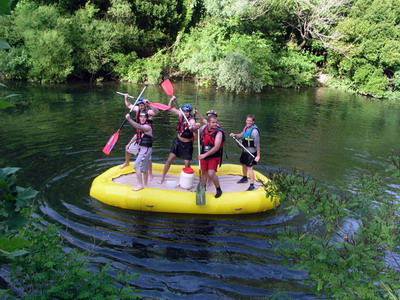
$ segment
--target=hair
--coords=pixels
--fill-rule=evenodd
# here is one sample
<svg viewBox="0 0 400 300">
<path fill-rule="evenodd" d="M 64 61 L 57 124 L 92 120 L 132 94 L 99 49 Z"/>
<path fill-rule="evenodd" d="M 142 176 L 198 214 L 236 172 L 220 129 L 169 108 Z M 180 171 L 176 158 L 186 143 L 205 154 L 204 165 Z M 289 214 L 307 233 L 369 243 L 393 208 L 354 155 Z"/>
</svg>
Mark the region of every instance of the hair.
<svg viewBox="0 0 400 300">
<path fill-rule="evenodd" d="M 253 121 L 255 121 L 255 116 L 253 114 L 249 114 L 246 116 L 246 120 L 248 118 L 252 118 Z"/>
<path fill-rule="evenodd" d="M 213 114 L 209 114 L 211 115 L 207 116 L 207 122 L 208 122 L 212 119 L 217 119 L 217 117 Z"/>
</svg>

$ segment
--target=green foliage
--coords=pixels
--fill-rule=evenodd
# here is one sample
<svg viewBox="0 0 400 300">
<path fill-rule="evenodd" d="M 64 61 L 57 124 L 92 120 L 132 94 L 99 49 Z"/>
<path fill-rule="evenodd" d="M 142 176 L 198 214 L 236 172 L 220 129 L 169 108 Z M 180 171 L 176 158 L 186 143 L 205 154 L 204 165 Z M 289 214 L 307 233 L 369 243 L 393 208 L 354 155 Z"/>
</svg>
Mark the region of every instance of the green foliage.
<svg viewBox="0 0 400 300">
<path fill-rule="evenodd" d="M 333 73 L 344 78 L 349 78 L 354 84 L 353 88 L 365 94 L 381 97 L 385 95 L 385 92 L 392 89 L 390 82 L 386 77 L 400 68 L 400 25 L 398 22 L 398 17 L 400 13 L 400 3 L 395 0 L 357 0 L 348 12 L 348 16 L 343 21 L 339 23 L 335 30 L 339 37 L 334 43 L 334 50 L 330 50 L 329 64 Z"/>
<path fill-rule="evenodd" d="M 202 84 L 213 84 L 216 80 L 218 67 L 217 63 L 223 56 L 221 49 L 224 42 L 226 33 L 225 28 L 211 22 L 207 22 L 193 29 L 189 35 L 184 36 L 180 45 L 175 49 L 174 58 L 178 67 L 184 75 L 192 74 L 202 78 Z"/>
<path fill-rule="evenodd" d="M 37 195 L 37 191 L 30 188 L 23 188 L 16 185 L 16 172 L 20 169 L 16 168 L 1 168 L 0 173 L 0 221 L 2 225 L 1 230 L 2 237 L 3 236 L 13 235 L 28 222 L 28 215 L 26 215 L 25 209 L 31 204 L 31 200 Z"/>
<path fill-rule="evenodd" d="M 280 52 L 280 57 L 277 62 L 277 66 L 276 68 L 278 71 L 274 78 L 275 85 L 283 87 L 294 87 L 298 88 L 301 87 L 311 86 L 315 85 L 315 78 L 317 71 L 316 63 L 322 59 L 303 50 L 297 49 L 293 44 L 289 44 L 288 49 Z"/>
<path fill-rule="evenodd" d="M 20 168 L 2 168 L 0 171 L 0 222 L 1 226 L 0 233 L 0 263 L 4 263 L 27 253 L 23 248 L 31 244 L 29 241 L 17 236 L 18 232 L 28 223 L 29 217 L 29 211 L 26 210 L 32 205 L 32 199 L 37 195 L 37 191 L 30 188 L 23 188 L 16 185 L 16 173 Z"/>
<path fill-rule="evenodd" d="M 228 90 L 237 92 L 237 93 L 243 90 L 254 90 L 258 92 L 261 90 L 262 85 L 261 80 L 254 77 L 250 61 L 244 56 L 240 54 L 236 53 L 231 53 L 224 58 L 219 61 L 217 82 L 218 86 L 222 86 L 227 88 Z"/>
<path fill-rule="evenodd" d="M 122 80 L 125 80 L 136 83 L 143 83 L 156 84 L 160 82 L 162 78 L 162 74 L 164 69 L 168 67 L 170 63 L 170 56 L 164 55 L 161 51 L 148 58 L 136 59 L 136 52 L 125 56 L 120 54 L 116 56 L 113 56 L 113 59 L 118 63 L 116 68 Z"/>
<path fill-rule="evenodd" d="M 27 79 L 27 75 L 29 70 L 30 60 L 28 55 L 28 51 L 24 49 L 12 49 L 9 51 L 0 51 L 0 73 L 6 74 L 7 77 L 14 79 Z"/>
<path fill-rule="evenodd" d="M 134 291 L 127 282 L 127 281 L 137 276 L 129 276 L 119 273 L 116 279 L 110 276 L 110 265 L 106 265 L 97 270 L 93 267 L 89 268 L 87 259 L 75 250 L 66 253 L 63 248 L 63 244 L 55 226 L 50 225 L 45 228 L 35 227 L 25 231 L 23 237 L 31 241 L 31 245 L 28 250 L 30 254 L 23 257 L 16 257 L 10 265 L 12 269 L 10 276 L 15 287 L 26 294 L 26 298 L 39 297 L 45 299 L 136 299 Z"/>
<path fill-rule="evenodd" d="M 396 91 L 400 91 L 400 71 L 398 71 L 394 73 L 394 76 L 392 81 L 393 89 L 394 90 Z"/>
<path fill-rule="evenodd" d="M 295 268 L 308 270 L 310 284 L 316 293 L 322 294 L 330 298 L 341 299 L 377 299 L 388 298 L 397 299 L 400 286 L 399 262 L 391 258 L 400 255 L 400 221 L 398 217 L 400 212 L 399 193 L 389 193 L 385 190 L 385 186 L 378 175 L 374 173 L 368 175 L 362 174 L 354 187 L 355 192 L 347 195 L 337 195 L 295 171 L 295 174 L 271 174 L 272 182 L 268 185 L 272 187 L 267 194 L 280 197 L 284 203 L 284 207 L 292 213 L 298 211 L 314 221 L 319 227 L 318 232 L 305 232 L 300 228 L 286 228 L 285 232 L 280 233 L 277 249 L 285 258 L 287 263 L 293 264 Z M 396 174 L 400 174 L 400 154 L 393 159 Z"/>
<path fill-rule="evenodd" d="M 59 228 L 51 225 L 45 227 L 32 223 L 41 224 L 42 219 L 32 220 L 30 216 L 31 212 L 28 208 L 32 206 L 32 200 L 38 192 L 30 188 L 23 188 L 16 185 L 16 173 L 19 168 L 1 168 L 0 174 L 0 263 L 6 263 L 12 270 L 8 276 L 15 288 L 20 294 L 18 298 L 29 299 L 35 298 L 46 299 L 130 299 L 136 298 L 134 289 L 129 286 L 128 281 L 138 275 L 127 276 L 117 271 L 117 278 L 113 278 L 110 274 L 110 264 L 99 268 L 89 267 L 89 260 L 76 250 L 70 252 L 65 251 L 63 242 L 58 232 Z M 2 290 L 0 294 L 4 297 L 13 297 L 10 291 Z"/>
<path fill-rule="evenodd" d="M 268 40 L 259 32 L 253 32 L 251 35 L 234 33 L 230 37 L 223 49 L 225 54 L 229 55 L 234 52 L 242 54 L 249 61 L 255 81 L 259 81 L 259 83 L 254 82 L 254 88 L 251 90 L 257 90 L 267 85 L 272 85 L 275 83 L 272 79 L 277 72 L 272 69 L 274 69 L 276 58 L 276 54 L 274 54 L 272 43 Z"/>
</svg>

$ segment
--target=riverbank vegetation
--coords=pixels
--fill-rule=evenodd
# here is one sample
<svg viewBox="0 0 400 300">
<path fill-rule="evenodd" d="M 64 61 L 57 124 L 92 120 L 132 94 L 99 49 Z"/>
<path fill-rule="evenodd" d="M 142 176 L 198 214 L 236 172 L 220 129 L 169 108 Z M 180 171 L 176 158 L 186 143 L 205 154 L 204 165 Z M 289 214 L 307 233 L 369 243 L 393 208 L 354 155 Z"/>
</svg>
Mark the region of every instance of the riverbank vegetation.
<svg viewBox="0 0 400 300">
<path fill-rule="evenodd" d="M 38 192 L 30 188 L 19 187 L 16 183 L 17 179 L 16 174 L 19 168 L 1 168 L 0 173 L 0 260 L 1 265 L 0 284 L 0 295 L 2 299 L 118 299 L 135 299 L 138 292 L 127 283 L 138 275 L 126 275 L 121 271 L 117 271 L 115 279 L 110 273 L 111 264 L 91 264 L 88 254 L 68 247 L 67 241 L 63 240 L 58 232 L 62 229 L 47 223 L 41 218 L 34 215 L 35 211 L 34 207 L 38 207 L 37 198 Z"/>
<path fill-rule="evenodd" d="M 12 14 L 0 17 L 0 37 L 8 42 L 12 48 L 0 51 L 0 72 L 7 78 L 43 82 L 62 82 L 70 80 L 100 81 L 105 80 L 120 80 L 138 83 L 160 83 L 163 77 L 198 77 L 203 85 L 212 85 L 234 91 L 258 91 L 267 87 L 304 87 L 316 85 L 318 76 L 323 74 L 329 79 L 328 84 L 344 86 L 350 90 L 376 97 L 400 98 L 400 3 L 395 0 L 324 0 L 310 1 L 288 0 L 227 0 L 223 1 L 201 0 L 108 0 L 73 0 L 42 0 L 38 1 L 20 0 Z"/>
<path fill-rule="evenodd" d="M 400 152 L 392 157 L 393 166 L 388 170 L 395 180 L 392 191 L 382 180 L 382 176 L 373 172 L 366 174 L 361 174 L 358 180 L 353 183 L 352 190 L 345 193 L 333 193 L 323 186 L 305 177 L 300 173 L 296 171 L 291 174 L 281 172 L 270 175 L 272 192 L 266 189 L 273 196 L 277 196 L 283 199 L 282 206 L 291 214 L 295 213 L 305 215 L 307 219 L 312 220 L 313 228 L 295 228 L 287 226 L 285 231 L 278 234 L 278 238 L 270 242 L 289 265 L 296 269 L 305 269 L 308 273 L 310 286 L 317 295 L 326 296 L 330 299 L 400 299 L 400 195 L 398 181 L 400 177 Z"/>
</svg>

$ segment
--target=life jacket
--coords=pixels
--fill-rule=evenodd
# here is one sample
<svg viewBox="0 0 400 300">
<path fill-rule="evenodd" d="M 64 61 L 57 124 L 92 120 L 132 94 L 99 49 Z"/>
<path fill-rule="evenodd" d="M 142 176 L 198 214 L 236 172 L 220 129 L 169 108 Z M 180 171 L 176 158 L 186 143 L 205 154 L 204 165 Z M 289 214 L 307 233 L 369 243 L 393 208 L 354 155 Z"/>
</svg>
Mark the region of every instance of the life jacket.
<svg viewBox="0 0 400 300">
<path fill-rule="evenodd" d="M 153 136 L 146 134 L 141 130 L 137 129 L 136 131 L 137 137 L 136 142 L 137 140 L 138 145 L 145 147 L 152 147 L 153 140 Z M 145 123 L 150 126 L 152 129 L 153 132 L 153 125 L 147 122 Z"/>
<path fill-rule="evenodd" d="M 224 132 L 218 127 L 209 131 L 207 125 L 203 131 L 202 130 L 201 137 L 201 154 L 205 153 L 214 147 L 216 135 L 220 132 L 222 133 L 222 141 L 219 149 L 213 154 L 207 157 L 210 158 L 215 157 L 219 157 L 221 158 L 220 162 L 220 166 L 222 162 L 222 157 L 225 138 Z"/>
<path fill-rule="evenodd" d="M 255 147 L 254 143 L 254 139 L 252 137 L 252 132 L 254 129 L 258 131 L 260 133 L 258 128 L 257 125 L 254 124 L 250 127 L 244 127 L 243 132 L 242 142 L 243 146 L 248 147 Z"/>
<path fill-rule="evenodd" d="M 183 138 L 190 139 L 194 138 L 193 132 L 188 129 L 189 125 L 184 117 L 185 116 L 180 115 L 178 119 L 176 130 L 177 134 L 178 134 Z M 194 119 L 192 115 L 189 115 L 189 117 L 187 117 L 188 121 L 190 122 L 191 119 Z"/>
</svg>

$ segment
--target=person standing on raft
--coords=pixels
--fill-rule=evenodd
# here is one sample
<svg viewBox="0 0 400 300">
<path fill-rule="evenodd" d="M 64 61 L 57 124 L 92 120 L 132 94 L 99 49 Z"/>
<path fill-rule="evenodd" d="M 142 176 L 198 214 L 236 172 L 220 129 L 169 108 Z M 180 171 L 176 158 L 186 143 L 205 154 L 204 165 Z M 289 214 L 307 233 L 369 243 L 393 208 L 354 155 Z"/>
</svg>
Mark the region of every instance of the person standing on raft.
<svg viewBox="0 0 400 300">
<path fill-rule="evenodd" d="M 175 95 L 169 99 L 170 112 L 178 116 L 178 120 L 176 129 L 177 137 L 174 138 L 172 146 L 167 160 L 164 166 L 163 172 L 161 177 L 158 183 L 161 184 L 163 183 L 170 167 L 172 163 L 176 157 L 183 159 L 185 167 L 190 167 L 190 161 L 192 160 L 194 136 L 193 131 L 197 130 L 200 126 L 200 124 L 196 124 L 195 120 L 191 113 L 193 109 L 190 104 L 184 104 L 179 110 L 173 107 L 173 103 L 176 98 Z"/>
<path fill-rule="evenodd" d="M 222 190 L 221 190 L 218 176 L 216 174 L 218 166 L 221 162 L 222 150 L 224 139 L 224 133 L 218 125 L 217 118 L 215 115 L 211 114 L 207 117 L 207 125 L 201 126 L 200 131 L 201 153 L 198 158 L 200 160 L 201 172 L 202 176 L 201 180 L 203 185 L 206 186 L 208 179 L 215 185 L 216 191 L 215 198 L 219 198 L 222 194 Z"/>
<path fill-rule="evenodd" d="M 255 189 L 254 182 L 254 172 L 253 167 L 260 159 L 260 135 L 258 127 L 254 124 L 255 120 L 254 115 L 249 114 L 246 118 L 246 125 L 241 133 L 238 134 L 230 133 L 230 137 L 242 138 L 242 143 L 245 148 L 251 153 L 255 156 L 253 158 L 248 152 L 243 149 L 243 151 L 240 157 L 240 163 L 242 164 L 243 176 L 237 183 L 248 183 L 247 173 L 249 173 L 250 181 L 250 185 L 246 191 L 251 191 Z"/>
<path fill-rule="evenodd" d="M 138 143 L 138 154 L 135 161 L 134 166 L 138 182 L 138 185 L 132 190 L 137 191 L 142 189 L 148 185 L 149 170 L 149 163 L 151 156 L 152 152 L 153 136 L 153 130 L 152 126 L 148 122 L 148 116 L 147 112 L 139 112 L 139 123 L 132 120 L 129 113 L 126 116 L 127 121 L 136 129 L 136 133 L 131 141 L 134 140 Z"/>
<path fill-rule="evenodd" d="M 159 110 L 155 107 L 152 106 L 148 99 L 142 97 L 137 100 L 136 104 L 133 108 L 133 104 L 129 101 L 128 96 L 130 95 L 126 94 L 124 96 L 124 101 L 127 108 L 135 111 L 135 121 L 140 124 L 139 115 L 141 112 L 145 112 L 148 114 L 148 118 L 147 123 L 152 124 L 155 116 L 159 114 Z M 124 163 L 119 167 L 122 169 L 129 165 L 132 153 L 136 155 L 137 144 L 131 141 L 125 146 L 125 159 Z M 150 156 L 149 165 L 149 176 L 150 182 L 153 178 L 152 169 L 152 162 Z M 149 105 L 150 109 L 146 106 Z"/>
</svg>

